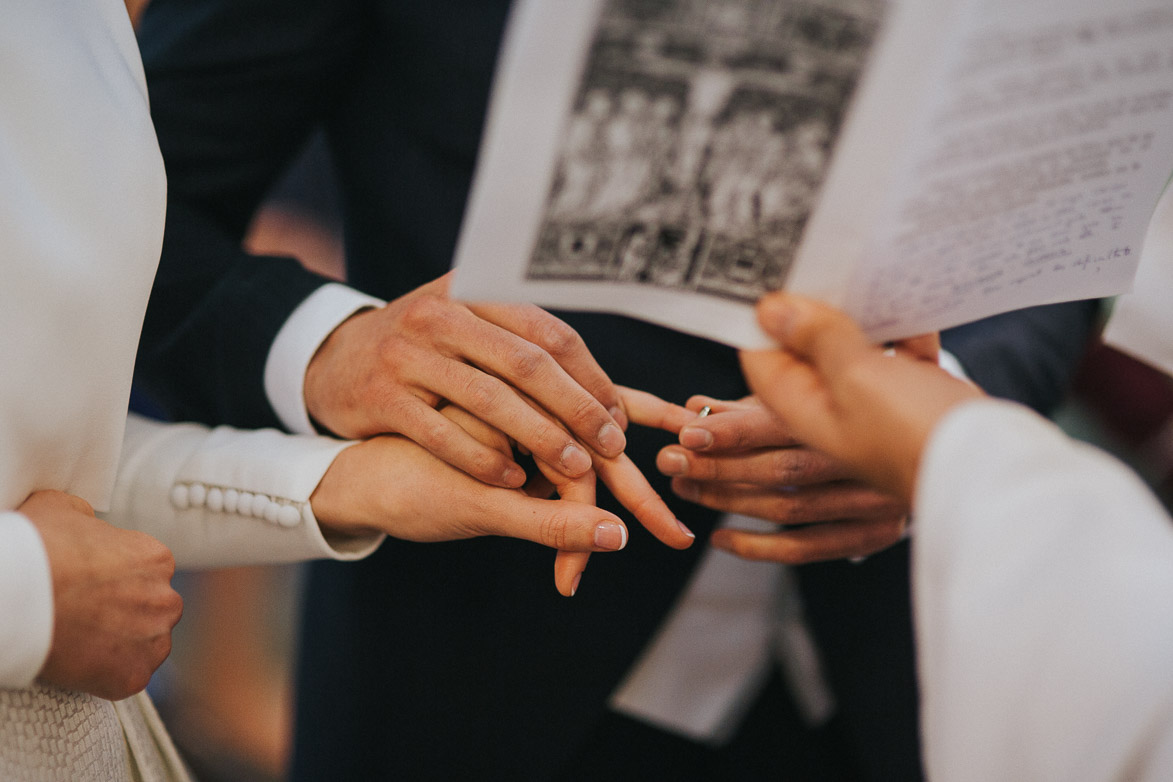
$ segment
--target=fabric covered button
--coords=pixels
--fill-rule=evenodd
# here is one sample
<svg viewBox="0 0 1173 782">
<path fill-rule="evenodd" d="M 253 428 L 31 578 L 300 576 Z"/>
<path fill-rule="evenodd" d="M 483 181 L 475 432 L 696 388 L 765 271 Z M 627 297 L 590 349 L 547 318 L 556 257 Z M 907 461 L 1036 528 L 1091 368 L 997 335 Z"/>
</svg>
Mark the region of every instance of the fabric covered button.
<svg viewBox="0 0 1173 782">
<path fill-rule="evenodd" d="M 226 488 L 223 493 L 223 508 L 226 513 L 236 513 L 239 506 L 240 493 L 237 489 L 231 488 Z"/>
<path fill-rule="evenodd" d="M 189 489 L 189 502 L 192 507 L 203 507 L 205 503 L 207 494 L 207 487 L 201 483 L 193 483 Z"/>
<path fill-rule="evenodd" d="M 224 493 L 220 488 L 216 487 L 208 488 L 205 504 L 208 510 L 218 513 L 222 512 L 224 508 Z"/>
<path fill-rule="evenodd" d="M 278 522 L 285 527 L 293 527 L 298 525 L 301 519 L 301 512 L 296 506 L 290 505 L 285 505 L 280 507 L 278 518 Z"/>
<path fill-rule="evenodd" d="M 251 507 L 251 515 L 256 518 L 264 518 L 266 510 L 270 501 L 267 496 L 260 494 L 256 494 L 252 496 Z"/>
<path fill-rule="evenodd" d="M 278 523 L 280 506 L 277 502 L 270 500 L 267 504 L 264 511 L 264 517 L 266 521 L 272 524 Z"/>
<path fill-rule="evenodd" d="M 251 492 L 241 491 L 239 495 L 238 502 L 237 513 L 247 516 L 252 515 L 252 505 L 254 496 Z"/>
<path fill-rule="evenodd" d="M 181 510 L 187 509 L 190 504 L 188 486 L 184 484 L 177 484 L 172 487 L 170 494 L 170 500 L 174 507 Z"/>
</svg>

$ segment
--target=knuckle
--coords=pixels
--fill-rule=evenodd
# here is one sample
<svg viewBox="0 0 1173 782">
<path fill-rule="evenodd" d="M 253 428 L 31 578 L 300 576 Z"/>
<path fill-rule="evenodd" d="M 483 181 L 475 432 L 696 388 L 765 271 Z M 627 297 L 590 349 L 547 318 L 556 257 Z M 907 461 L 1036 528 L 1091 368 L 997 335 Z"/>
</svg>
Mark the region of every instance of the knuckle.
<svg viewBox="0 0 1173 782">
<path fill-rule="evenodd" d="M 693 481 L 715 481 L 720 480 L 720 468 L 715 460 L 690 452 L 682 457 L 686 466 L 683 475 Z"/>
<path fill-rule="evenodd" d="M 543 347 L 549 354 L 556 356 L 567 356 L 577 351 L 584 344 L 579 334 L 570 325 L 559 319 L 552 316 L 543 320 L 537 327 L 535 336 L 537 343 Z"/>
<path fill-rule="evenodd" d="M 404 327 L 414 330 L 427 330 L 434 326 L 442 308 L 441 302 L 435 296 L 427 295 L 418 295 L 403 303 L 401 311 L 401 321 Z"/>
<path fill-rule="evenodd" d="M 434 453 L 447 451 L 451 443 L 452 435 L 449 426 L 445 420 L 439 419 L 424 423 L 419 432 L 419 438 L 417 442 L 430 452 Z"/>
<path fill-rule="evenodd" d="M 151 674 L 171 653 L 173 646 L 173 641 L 169 632 L 160 636 L 156 641 L 153 648 L 154 654 L 154 659 L 150 670 L 146 672 L 146 677 L 148 682 Z"/>
<path fill-rule="evenodd" d="M 737 451 L 745 450 L 751 441 L 750 434 L 746 428 L 740 425 L 727 426 L 725 432 L 731 449 Z M 717 435 L 715 429 L 713 434 Z"/>
<path fill-rule="evenodd" d="M 808 453 L 797 449 L 779 449 L 771 454 L 771 472 L 774 479 L 781 485 L 792 485 L 800 482 L 807 477 L 812 467 L 812 462 Z"/>
<path fill-rule="evenodd" d="M 491 449 L 485 448 L 478 448 L 463 460 L 469 473 L 483 479 L 487 478 L 496 479 L 505 471 L 505 456 Z"/>
<path fill-rule="evenodd" d="M 575 397 L 569 414 L 569 421 L 582 423 L 593 419 L 598 408 L 598 403 L 594 398 L 586 394 Z"/>
<path fill-rule="evenodd" d="M 122 698 L 128 697 L 144 690 L 149 683 L 151 675 L 157 665 L 140 664 L 120 678 L 115 688 L 120 694 Z"/>
<path fill-rule="evenodd" d="M 501 382 L 484 375 L 478 375 L 470 380 L 466 387 L 466 397 L 469 408 L 474 411 L 487 411 L 495 409 L 500 403 L 501 392 L 504 387 Z"/>
<path fill-rule="evenodd" d="M 652 516 L 661 509 L 663 502 L 659 496 L 653 491 L 649 491 L 642 493 L 637 497 L 630 499 L 627 504 L 629 509 L 637 519 L 643 520 Z M 698 493 L 696 502 L 702 501 L 701 495 Z"/>
<path fill-rule="evenodd" d="M 569 532 L 569 519 L 566 512 L 561 510 L 557 510 L 548 514 L 541 522 L 540 534 L 543 542 L 550 547 L 558 549 L 564 549 L 568 546 Z"/>
<path fill-rule="evenodd" d="M 545 367 L 548 360 L 548 354 L 541 348 L 535 345 L 527 343 L 515 346 L 510 354 L 508 362 L 510 371 L 516 378 L 527 379 L 534 377 Z"/>
<path fill-rule="evenodd" d="M 182 617 L 184 608 L 184 602 L 182 597 L 178 592 L 171 590 L 167 602 L 166 611 L 169 618 L 169 627 L 173 629 Z"/>
</svg>

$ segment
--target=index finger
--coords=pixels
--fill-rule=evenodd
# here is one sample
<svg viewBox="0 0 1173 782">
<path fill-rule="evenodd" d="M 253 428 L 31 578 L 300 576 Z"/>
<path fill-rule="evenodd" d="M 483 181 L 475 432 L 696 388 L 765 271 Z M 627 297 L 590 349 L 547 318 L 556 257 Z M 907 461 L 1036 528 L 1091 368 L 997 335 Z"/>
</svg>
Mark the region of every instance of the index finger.
<svg viewBox="0 0 1173 782">
<path fill-rule="evenodd" d="M 794 446 L 796 442 L 787 426 L 764 405 L 730 407 L 706 416 L 696 416 L 679 431 L 679 443 L 690 450 L 712 453 L 738 453 L 765 448 Z"/>
<path fill-rule="evenodd" d="M 686 425 L 696 418 L 696 413 L 684 407 L 666 401 L 650 393 L 634 389 L 618 386 L 631 423 L 642 426 L 660 429 L 676 434 Z"/>
</svg>

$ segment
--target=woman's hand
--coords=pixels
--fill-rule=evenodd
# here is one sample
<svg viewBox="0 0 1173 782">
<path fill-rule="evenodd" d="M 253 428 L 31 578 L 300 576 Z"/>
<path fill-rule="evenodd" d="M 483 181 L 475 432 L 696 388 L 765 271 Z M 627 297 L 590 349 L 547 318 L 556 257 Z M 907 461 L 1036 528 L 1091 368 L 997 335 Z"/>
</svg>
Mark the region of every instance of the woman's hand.
<svg viewBox="0 0 1173 782">
<path fill-rule="evenodd" d="M 53 586 L 54 624 L 51 649 L 37 679 L 60 688 L 86 692 L 115 701 L 144 690 L 152 674 L 171 651 L 171 631 L 182 615 L 182 598 L 169 586 L 175 563 L 168 548 L 143 532 L 121 530 L 95 518 L 92 507 L 80 498 L 57 491 L 36 491 L 17 509 L 37 527 L 48 557 Z"/>
</svg>

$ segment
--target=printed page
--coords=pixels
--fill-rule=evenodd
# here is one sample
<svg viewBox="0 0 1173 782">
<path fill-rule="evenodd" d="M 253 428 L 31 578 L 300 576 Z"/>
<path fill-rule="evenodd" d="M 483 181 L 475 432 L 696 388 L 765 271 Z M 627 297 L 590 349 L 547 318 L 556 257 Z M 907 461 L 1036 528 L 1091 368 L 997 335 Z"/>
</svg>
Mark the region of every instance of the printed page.
<svg viewBox="0 0 1173 782">
<path fill-rule="evenodd" d="M 1138 269 L 1133 291 L 1117 300 L 1104 332 L 1104 342 L 1141 360 L 1173 376 L 1173 188 L 1167 187 L 1158 205 L 1157 211 L 1150 225 Z"/>
<path fill-rule="evenodd" d="M 1130 289 L 1149 219 L 1173 167 L 1173 6 L 1152 0 L 1115 0 L 1109 5 L 1096 0 L 974 0 L 944 43 L 942 65 L 886 206 L 840 302 L 879 340 L 944 328 L 1000 312 L 1037 304 L 1112 295 Z M 807 250 L 816 250 L 817 236 L 812 232 Z"/>
<path fill-rule="evenodd" d="M 661 0 L 529 0 L 516 6 L 503 52 L 471 201 L 459 245 L 453 295 L 472 300 L 530 301 L 547 306 L 624 313 L 745 348 L 769 344 L 754 322 L 751 304 L 764 292 L 784 286 L 843 306 L 879 340 L 906 336 L 1033 304 L 1114 294 L 1128 288 L 1151 210 L 1173 164 L 1173 12 L 1159 0 L 1115 0 L 1107 11 L 1098 0 Z"/>
<path fill-rule="evenodd" d="M 737 345 L 768 344 L 754 322 L 752 304 L 762 293 L 783 285 L 830 161 L 831 148 L 882 21 L 883 0 L 537 0 L 516 6 L 499 69 L 478 171 L 458 250 L 454 297 L 529 301 L 548 306 L 624 313 Z"/>
</svg>

